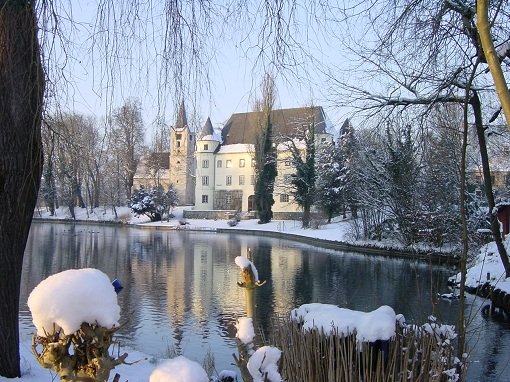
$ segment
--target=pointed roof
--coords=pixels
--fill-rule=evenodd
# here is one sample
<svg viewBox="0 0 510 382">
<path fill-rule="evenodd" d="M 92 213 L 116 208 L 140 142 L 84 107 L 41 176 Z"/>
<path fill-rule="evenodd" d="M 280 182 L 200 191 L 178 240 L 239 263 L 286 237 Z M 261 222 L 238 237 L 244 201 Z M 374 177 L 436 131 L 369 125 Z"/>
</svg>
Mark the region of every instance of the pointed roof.
<svg viewBox="0 0 510 382">
<path fill-rule="evenodd" d="M 186 113 L 184 103 L 184 101 L 181 101 L 181 105 L 180 105 L 176 121 L 175 125 L 175 129 L 182 129 L 188 125 Z"/>
<path fill-rule="evenodd" d="M 206 122 L 203 127 L 199 135 L 198 139 L 202 139 L 207 136 L 210 136 L 214 135 L 214 131 L 210 118 L 208 117 Z"/>
<path fill-rule="evenodd" d="M 340 129 L 340 135 L 343 135 L 351 132 L 352 128 L 352 126 L 349 118 L 347 118 L 342 125 Z"/>
</svg>

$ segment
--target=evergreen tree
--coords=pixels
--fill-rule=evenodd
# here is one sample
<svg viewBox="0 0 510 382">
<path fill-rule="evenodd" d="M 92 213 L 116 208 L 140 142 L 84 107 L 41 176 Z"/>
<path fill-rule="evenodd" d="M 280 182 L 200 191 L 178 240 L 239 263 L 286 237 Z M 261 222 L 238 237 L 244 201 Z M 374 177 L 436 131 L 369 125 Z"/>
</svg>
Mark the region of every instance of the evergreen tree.
<svg viewBox="0 0 510 382">
<path fill-rule="evenodd" d="M 405 244 L 410 244 L 416 239 L 415 234 L 414 225 L 417 209 L 417 187 L 419 171 L 415 156 L 416 150 L 411 133 L 411 127 L 408 125 L 402 128 L 398 128 L 393 132 L 388 125 L 386 132 L 386 159 L 383 165 L 388 187 L 388 202 Z"/>
<path fill-rule="evenodd" d="M 271 120 L 271 113 L 276 93 L 274 79 L 270 74 L 266 74 L 261 84 L 262 92 L 262 98 L 255 101 L 254 110 L 258 112 L 258 132 L 256 140 L 254 157 L 255 161 L 255 173 L 254 198 L 256 208 L 260 224 L 268 223 L 273 218 L 272 207 L 274 203 L 273 194 L 275 181 L 277 174 L 277 155 L 275 147 L 273 147 L 273 128 Z"/>
<path fill-rule="evenodd" d="M 316 180 L 315 157 L 315 121 L 312 119 L 311 123 L 307 123 L 302 127 L 302 131 L 298 131 L 298 139 L 304 143 L 304 154 L 293 139 L 288 141 L 296 173 L 292 175 L 291 183 L 294 188 L 292 192 L 295 201 L 303 208 L 302 227 L 307 229 L 310 225 L 311 215 L 311 208 L 315 201 Z"/>
<path fill-rule="evenodd" d="M 129 202 L 129 206 L 133 212 L 138 216 L 141 215 L 145 215 L 150 218 L 151 221 L 161 221 L 165 213 L 168 214 L 172 208 L 178 204 L 176 193 L 172 186 L 165 193 L 163 187 L 159 186 L 147 189 L 142 185 L 139 189 L 134 191 Z"/>
<path fill-rule="evenodd" d="M 270 117 L 268 116 L 266 128 L 259 139 L 264 143 L 256 146 L 262 146 L 262 150 L 256 151 L 256 171 L 257 175 L 256 177 L 254 194 L 255 202 L 260 224 L 264 224 L 270 222 L 273 216 L 272 207 L 274 203 L 273 195 L 275 179 L 277 175 L 276 156 L 276 150 L 273 146 L 272 141 L 272 124 L 270 121 Z"/>
<path fill-rule="evenodd" d="M 341 211 L 345 203 L 343 169 L 342 165 L 343 161 L 340 150 L 334 143 L 327 143 L 318 151 L 317 166 L 317 204 L 326 215 L 329 223 L 334 215 Z"/>
<path fill-rule="evenodd" d="M 340 130 L 340 136 L 338 140 L 338 144 L 339 158 L 341 166 L 341 175 L 343 196 L 342 200 L 344 204 L 342 210 L 344 218 L 346 217 L 346 206 L 349 207 L 352 217 L 356 219 L 357 215 L 358 203 L 356 195 L 356 189 L 360 187 L 358 178 L 356 175 L 356 170 L 359 160 L 359 147 L 355 137 L 353 127 L 349 119 L 346 119 Z"/>
</svg>

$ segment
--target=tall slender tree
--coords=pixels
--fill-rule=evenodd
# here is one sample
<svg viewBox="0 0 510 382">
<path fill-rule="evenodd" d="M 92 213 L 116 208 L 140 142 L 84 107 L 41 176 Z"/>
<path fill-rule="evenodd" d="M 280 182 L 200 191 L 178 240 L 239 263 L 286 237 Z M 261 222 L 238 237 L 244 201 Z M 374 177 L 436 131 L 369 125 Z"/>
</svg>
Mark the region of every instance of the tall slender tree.
<svg viewBox="0 0 510 382">
<path fill-rule="evenodd" d="M 273 143 L 273 126 L 271 120 L 271 113 L 276 95 L 276 90 L 273 77 L 266 73 L 261 86 L 262 90 L 262 98 L 255 101 L 254 109 L 257 113 L 258 118 L 257 125 L 258 130 L 256 138 L 254 155 L 255 165 L 255 178 L 254 193 L 255 205 L 259 219 L 259 223 L 264 224 L 270 222 L 273 216 L 272 209 L 274 202 L 273 194 L 276 176 L 277 176 L 277 154 L 276 149 Z"/>
<path fill-rule="evenodd" d="M 144 127 L 141 112 L 141 105 L 139 100 L 133 99 L 129 99 L 125 101 L 124 105 L 114 111 L 112 131 L 110 143 L 113 152 L 120 162 L 119 165 L 121 179 L 127 201 L 130 199 L 134 176 L 139 162 L 144 144 Z"/>
</svg>

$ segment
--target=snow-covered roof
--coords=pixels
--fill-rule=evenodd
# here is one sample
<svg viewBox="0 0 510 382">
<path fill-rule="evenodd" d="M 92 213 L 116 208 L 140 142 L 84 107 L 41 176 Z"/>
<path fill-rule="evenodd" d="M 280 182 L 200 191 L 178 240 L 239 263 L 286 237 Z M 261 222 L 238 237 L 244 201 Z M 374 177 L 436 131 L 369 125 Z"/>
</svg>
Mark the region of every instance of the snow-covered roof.
<svg viewBox="0 0 510 382">
<path fill-rule="evenodd" d="M 254 146 L 250 144 L 233 144 L 229 145 L 222 145 L 219 150 L 217 154 L 238 153 L 244 153 L 253 152 L 254 150 Z"/>
</svg>

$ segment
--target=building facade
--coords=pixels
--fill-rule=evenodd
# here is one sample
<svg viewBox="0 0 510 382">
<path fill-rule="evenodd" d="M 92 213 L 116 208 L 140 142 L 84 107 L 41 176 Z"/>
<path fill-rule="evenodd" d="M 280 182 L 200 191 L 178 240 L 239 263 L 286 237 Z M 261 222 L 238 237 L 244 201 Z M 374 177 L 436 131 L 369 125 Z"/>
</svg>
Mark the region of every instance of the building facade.
<svg viewBox="0 0 510 382">
<path fill-rule="evenodd" d="M 215 131 L 209 118 L 197 136 L 188 123 L 184 106 L 182 103 L 174 125 L 170 130 L 170 153 L 157 153 L 146 156 L 142 161 L 135 176 L 135 189 L 142 185 L 146 187 L 162 185 L 166 190 L 171 184 L 176 191 L 181 205 L 194 205 L 195 211 L 210 211 L 233 210 L 246 212 L 255 211 L 254 197 L 255 171 L 254 159 L 257 137 L 262 121 L 262 113 L 254 112 L 233 114 L 220 131 Z M 271 210 L 283 216 L 301 211 L 300 207 L 295 203 L 291 194 L 291 178 L 295 171 L 291 154 L 287 144 L 291 140 L 302 147 L 304 156 L 304 147 L 298 140 L 300 132 L 312 123 L 314 124 L 316 146 L 333 141 L 333 134 L 327 125 L 325 113 L 322 107 L 298 108 L 273 110 L 269 117 L 273 127 L 273 143 L 277 149 L 277 174 L 273 196 L 275 203 Z"/>
<path fill-rule="evenodd" d="M 213 130 L 210 120 L 207 121 L 197 139 L 195 156 L 196 164 L 195 210 L 234 210 L 246 212 L 255 210 L 254 199 L 255 169 L 254 163 L 255 147 L 258 127 L 256 122 L 261 120 L 261 113 L 254 112 L 233 114 L 222 129 L 221 134 Z M 273 141 L 277 148 L 277 175 L 273 196 L 275 203 L 272 208 L 273 212 L 282 214 L 300 212 L 300 207 L 294 202 L 291 192 L 291 177 L 295 171 L 291 155 L 285 143 L 289 140 L 296 140 L 300 131 L 313 122 L 315 126 L 315 140 L 317 146 L 333 140 L 333 135 L 326 124 L 326 118 L 322 107 L 302 108 L 273 110 L 270 115 L 270 120 L 273 126 Z"/>
</svg>

